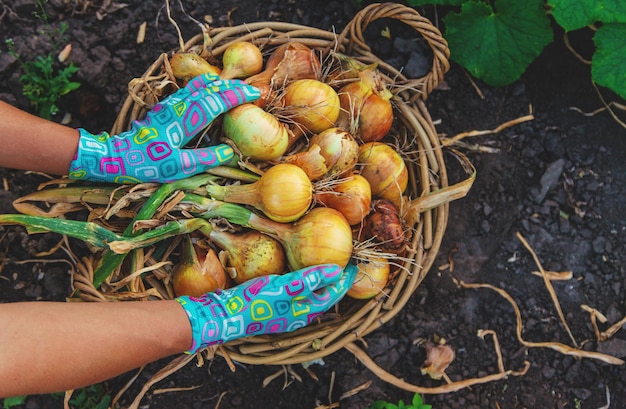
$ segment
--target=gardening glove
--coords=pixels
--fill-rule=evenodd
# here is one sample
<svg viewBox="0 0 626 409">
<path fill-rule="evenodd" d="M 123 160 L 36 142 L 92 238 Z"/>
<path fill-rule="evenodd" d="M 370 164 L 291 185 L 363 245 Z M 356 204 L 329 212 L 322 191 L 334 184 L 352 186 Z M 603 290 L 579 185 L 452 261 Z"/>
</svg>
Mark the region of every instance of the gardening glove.
<svg viewBox="0 0 626 409">
<path fill-rule="evenodd" d="M 284 275 L 272 275 L 258 277 L 232 288 L 205 294 L 198 298 L 183 296 L 176 298 L 188 315 L 192 327 L 193 343 L 187 353 L 194 353 L 205 347 L 252 335 L 290 332 L 307 325 L 317 316 L 323 313 L 342 299 L 353 283 L 357 272 L 357 267 L 351 263 L 344 269 L 333 263 L 304 268 Z"/>
<path fill-rule="evenodd" d="M 161 101 L 150 111 L 143 120 L 133 122 L 131 129 L 116 136 L 110 135 L 106 132 L 94 135 L 81 128 L 78 149 L 70 167 L 69 176 L 73 179 L 120 183 L 165 182 L 185 178 L 230 161 L 234 154 L 233 149 L 226 144 L 196 149 L 182 149 L 188 142 L 221 114 L 238 105 L 256 100 L 260 97 L 260 92 L 257 88 L 250 86 L 239 80 L 220 80 L 216 75 L 204 74 L 190 80 L 187 85 Z"/>
</svg>

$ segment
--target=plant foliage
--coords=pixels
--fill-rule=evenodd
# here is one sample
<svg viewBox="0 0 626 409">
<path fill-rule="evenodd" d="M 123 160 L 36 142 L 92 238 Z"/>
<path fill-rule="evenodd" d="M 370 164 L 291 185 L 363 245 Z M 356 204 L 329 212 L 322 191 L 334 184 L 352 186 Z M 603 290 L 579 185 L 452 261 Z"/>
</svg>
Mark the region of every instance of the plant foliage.
<svg viewBox="0 0 626 409">
<path fill-rule="evenodd" d="M 34 15 L 44 23 L 44 27 L 39 33 L 47 36 L 52 46 L 52 50 L 46 55 L 40 55 L 31 61 L 22 61 L 16 50 L 12 39 L 5 40 L 9 53 L 15 57 L 20 63 L 24 73 L 18 80 L 22 85 L 22 92 L 31 102 L 40 117 L 49 119 L 59 111 L 57 104 L 61 97 L 79 88 L 81 84 L 70 79 L 79 69 L 72 63 L 65 65 L 60 64 L 54 56 L 59 53 L 61 42 L 66 41 L 65 34 L 68 26 L 64 22 L 57 28 L 53 28 L 50 24 L 44 6 L 47 0 L 37 0 L 36 3 L 39 11 Z"/>
<path fill-rule="evenodd" d="M 430 405 L 424 404 L 421 394 L 415 393 L 410 404 L 405 404 L 401 399 L 397 405 L 386 401 L 380 400 L 373 402 L 371 406 L 367 409 L 430 409 L 433 407 Z"/>
<path fill-rule="evenodd" d="M 502 86 L 515 82 L 548 44 L 552 42 L 554 36 L 550 16 L 566 33 L 594 25 L 593 39 L 596 49 L 592 58 L 592 80 L 597 84 L 611 89 L 626 100 L 626 46 L 623 40 L 626 36 L 626 2 L 615 0 L 497 0 L 493 2 L 485 0 L 407 0 L 410 6 L 441 5 L 452 6 L 453 10 L 449 11 L 442 19 L 445 25 L 444 37 L 448 42 L 452 59 L 463 66 L 474 76 L 493 86 Z M 459 11 L 453 9 L 461 7 Z"/>
</svg>

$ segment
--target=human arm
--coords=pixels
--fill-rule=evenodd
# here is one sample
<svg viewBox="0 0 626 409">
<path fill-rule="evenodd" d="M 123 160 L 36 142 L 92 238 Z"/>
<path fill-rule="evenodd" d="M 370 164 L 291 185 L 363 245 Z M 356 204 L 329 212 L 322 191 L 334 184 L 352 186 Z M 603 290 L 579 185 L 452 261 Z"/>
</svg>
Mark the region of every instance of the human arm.
<svg viewBox="0 0 626 409">
<path fill-rule="evenodd" d="M 2 144 L 0 151 L 0 167 L 49 173 L 56 175 L 63 175 L 67 173 L 78 146 L 79 136 L 78 130 L 33 115 L 0 101 L 0 140 Z"/>
<path fill-rule="evenodd" d="M 143 119 L 132 123 L 130 129 L 117 135 L 111 135 L 106 132 L 92 134 L 83 128 L 75 129 L 28 114 L 4 103 L 0 103 L 0 141 L 5 149 L 0 154 L 0 167 L 44 172 L 59 175 L 69 174 L 70 178 L 95 181 L 121 183 L 166 182 L 191 176 L 212 167 L 227 163 L 233 156 L 233 149 L 225 144 L 193 149 L 185 147 L 191 140 L 210 125 L 215 118 L 238 105 L 256 100 L 260 95 L 259 90 L 239 80 L 221 80 L 215 76 L 204 74 L 190 80 L 187 85 L 165 98 L 153 107 Z"/>
<path fill-rule="evenodd" d="M 192 353 L 206 346 L 257 334 L 289 332 L 308 324 L 312 318 L 329 309 L 343 297 L 353 282 L 357 268 L 350 264 L 345 270 L 335 265 L 314 266 L 279 276 L 260 277 L 233 288 L 198 298 L 182 297 L 175 301 L 140 301 L 87 303 L 28 302 L 0 304 L 0 397 L 55 392 L 94 384 L 167 356 L 187 351 Z"/>
</svg>

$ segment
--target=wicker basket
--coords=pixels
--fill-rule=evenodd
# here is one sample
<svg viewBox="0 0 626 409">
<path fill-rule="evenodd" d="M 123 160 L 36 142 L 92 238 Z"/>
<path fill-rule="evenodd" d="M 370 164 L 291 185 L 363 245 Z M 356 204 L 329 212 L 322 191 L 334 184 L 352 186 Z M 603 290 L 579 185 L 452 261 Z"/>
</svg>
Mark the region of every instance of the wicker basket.
<svg viewBox="0 0 626 409">
<path fill-rule="evenodd" d="M 198 50 L 208 57 L 218 59 L 231 42 L 246 40 L 257 44 L 266 53 L 279 45 L 294 39 L 326 55 L 333 50 L 348 55 L 364 63 L 377 63 L 380 70 L 393 86 L 395 125 L 416 141 L 409 166 L 410 180 L 407 194 L 421 209 L 412 226 L 411 251 L 408 256 L 411 260 L 395 277 L 386 292 L 370 300 L 357 302 L 349 301 L 341 304 L 339 317 L 304 328 L 293 333 L 267 336 L 256 336 L 227 343 L 215 352 L 229 359 L 250 364 L 275 365 L 300 363 L 324 357 L 345 347 L 357 355 L 360 351 L 352 342 L 379 328 L 397 314 L 405 305 L 428 272 L 439 250 L 448 218 L 448 203 L 453 199 L 464 196 L 472 184 L 466 181 L 449 187 L 443 150 L 432 121 L 423 102 L 442 79 L 449 66 L 447 44 L 436 27 L 414 9 L 394 3 L 372 4 L 360 11 L 340 34 L 299 25 L 276 22 L 262 22 L 209 30 L 210 46 L 206 45 L 206 35 L 200 34 L 185 44 L 185 50 Z M 396 19 L 410 27 L 425 39 L 432 49 L 433 55 L 432 69 L 423 78 L 407 78 L 398 70 L 376 57 L 365 42 L 363 34 L 367 26 L 375 20 L 385 18 Z M 142 77 L 131 82 L 128 97 L 121 110 L 112 132 L 117 133 L 128 128 L 131 121 L 142 117 L 156 100 L 151 84 L 168 76 L 163 67 L 169 55 L 164 54 L 150 66 Z M 361 360 L 376 372 L 366 358 Z"/>
</svg>

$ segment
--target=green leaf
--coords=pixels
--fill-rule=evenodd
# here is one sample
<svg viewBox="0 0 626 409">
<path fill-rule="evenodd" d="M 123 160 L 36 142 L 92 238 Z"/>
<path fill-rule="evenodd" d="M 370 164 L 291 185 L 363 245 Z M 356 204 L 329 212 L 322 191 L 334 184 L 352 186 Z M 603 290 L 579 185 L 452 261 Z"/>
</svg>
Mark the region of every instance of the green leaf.
<svg viewBox="0 0 626 409">
<path fill-rule="evenodd" d="M 591 72 L 593 81 L 600 85 L 611 89 L 626 100 L 626 43 L 624 40 L 626 37 L 626 24 L 614 24 L 602 25 L 594 35 L 594 42 L 596 46 L 596 50 L 592 58 L 592 67 Z"/>
<path fill-rule="evenodd" d="M 486 3 L 476 0 L 471 0 L 463 5 L 460 13 L 448 13 L 443 20 L 446 25 L 445 37 L 448 42 L 451 53 L 451 58 L 466 68 L 471 74 L 492 86 L 503 86 L 517 81 L 529 65 L 554 38 L 549 18 L 543 8 L 543 0 L 518 1 L 514 0 L 495 0 L 495 11 Z"/>
<path fill-rule="evenodd" d="M 465 0 L 408 0 L 407 2 L 409 6 L 416 7 L 430 5 L 441 5 L 458 6 L 462 4 Z"/>
<path fill-rule="evenodd" d="M 582 28 L 597 22 L 610 23 L 626 23 L 626 3 L 622 0 L 548 0 L 548 4 L 552 9 L 552 14 L 556 22 L 566 31 L 570 31 Z"/>
<path fill-rule="evenodd" d="M 3 407 L 4 409 L 8 409 L 24 404 L 26 400 L 26 395 L 22 396 L 19 396 L 11 397 L 3 399 Z"/>
</svg>

